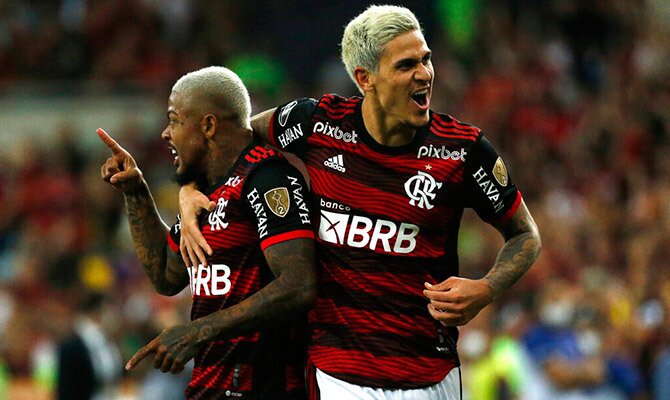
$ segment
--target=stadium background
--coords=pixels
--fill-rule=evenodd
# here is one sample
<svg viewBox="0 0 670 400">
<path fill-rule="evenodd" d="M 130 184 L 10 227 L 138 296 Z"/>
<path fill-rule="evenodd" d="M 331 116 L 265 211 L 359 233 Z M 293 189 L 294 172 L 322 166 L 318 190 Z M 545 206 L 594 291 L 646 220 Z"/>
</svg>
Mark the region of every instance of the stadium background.
<svg viewBox="0 0 670 400">
<path fill-rule="evenodd" d="M 520 399 L 537 378 L 522 351 L 524 335 L 540 323 L 561 322 L 578 337 L 583 356 L 607 365 L 606 383 L 631 399 L 658 399 L 670 384 L 670 229 L 670 3 L 663 0 L 497 0 L 396 1 L 413 9 L 424 25 L 436 72 L 432 108 L 481 127 L 501 152 L 540 227 L 545 248 L 532 270 L 511 290 L 463 329 L 460 343 L 467 393 L 474 399 Z M 171 155 L 159 136 L 165 123 L 166 100 L 172 83 L 185 72 L 215 63 L 235 70 L 250 88 L 255 112 L 294 98 L 325 93 L 356 94 L 338 58 L 338 43 L 345 23 L 368 5 L 362 1 L 68 0 L 54 1 L 4 0 L 0 8 L 0 399 L 50 399 L 57 370 L 52 353 L 95 292 L 105 294 L 101 322 L 125 360 L 163 328 L 186 320 L 191 300 L 187 293 L 171 298 L 155 295 L 135 257 L 120 195 L 100 180 L 99 167 L 108 155 L 94 133 L 102 125 L 135 155 L 148 180 L 164 217 L 171 223 L 177 210 L 177 187 L 172 181 Z M 460 240 L 461 270 L 466 277 L 481 277 L 490 266 L 501 243 L 498 233 L 466 212 Z M 134 399 L 161 386 L 180 396 L 185 378 L 153 373 L 147 360 L 137 370 L 121 377 L 119 398 Z"/>
</svg>

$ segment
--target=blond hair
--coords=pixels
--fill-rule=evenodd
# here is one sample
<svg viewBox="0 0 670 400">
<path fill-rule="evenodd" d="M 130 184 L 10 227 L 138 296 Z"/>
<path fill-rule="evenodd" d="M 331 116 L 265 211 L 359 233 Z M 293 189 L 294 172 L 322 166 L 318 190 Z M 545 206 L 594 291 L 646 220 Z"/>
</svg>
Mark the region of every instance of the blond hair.
<svg viewBox="0 0 670 400">
<path fill-rule="evenodd" d="M 341 57 L 347 72 L 357 86 L 354 74 L 355 68 L 362 67 L 371 72 L 377 72 L 383 51 L 387 43 L 403 33 L 416 30 L 421 31 L 421 27 L 415 15 L 407 8 L 389 5 L 372 5 L 352 20 L 345 28 L 341 44 Z"/>
<path fill-rule="evenodd" d="M 237 74 L 227 68 L 218 66 L 211 66 L 184 74 L 173 86 L 172 91 L 182 93 L 195 104 L 191 104 L 194 108 L 213 107 L 231 112 L 240 126 L 250 128 L 251 103 L 249 94 L 245 86 Z M 202 110 L 207 113 L 213 110 Z"/>
</svg>

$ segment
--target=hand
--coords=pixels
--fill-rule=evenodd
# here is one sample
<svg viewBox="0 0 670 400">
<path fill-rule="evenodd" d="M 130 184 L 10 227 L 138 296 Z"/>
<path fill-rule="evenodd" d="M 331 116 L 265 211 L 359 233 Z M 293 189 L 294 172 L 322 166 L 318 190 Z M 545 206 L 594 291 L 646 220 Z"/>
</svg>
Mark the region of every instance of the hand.
<svg viewBox="0 0 670 400">
<path fill-rule="evenodd" d="M 464 325 L 477 315 L 479 311 L 487 305 L 493 300 L 492 291 L 484 279 L 474 280 L 456 277 L 451 277 L 442 282 L 435 285 L 425 282 L 426 289 L 422 292 L 431 301 L 428 305 L 428 310 L 432 317 L 439 321 L 445 326 L 457 326 Z"/>
<path fill-rule="evenodd" d="M 212 249 L 207 243 L 198 226 L 197 216 L 204 210 L 210 212 L 214 210 L 216 203 L 209 200 L 209 198 L 197 190 L 194 184 L 188 184 L 181 187 L 179 194 L 179 199 L 181 222 L 180 251 L 184 262 L 186 266 L 208 265 L 207 259 L 205 254 L 212 255 Z"/>
<path fill-rule="evenodd" d="M 100 127 L 97 131 L 98 136 L 112 152 L 112 156 L 108 158 L 101 168 L 102 179 L 110 184 L 123 193 L 128 193 L 137 190 L 143 182 L 143 176 L 136 163 L 133 157 L 102 129 Z"/>
<path fill-rule="evenodd" d="M 197 330 L 190 325 L 182 325 L 165 330 L 157 337 L 134 354 L 125 367 L 126 370 L 132 370 L 139 362 L 150 354 L 155 352 L 153 367 L 164 372 L 169 372 L 176 374 L 182 371 L 186 363 L 194 357 L 199 349 Z"/>
</svg>

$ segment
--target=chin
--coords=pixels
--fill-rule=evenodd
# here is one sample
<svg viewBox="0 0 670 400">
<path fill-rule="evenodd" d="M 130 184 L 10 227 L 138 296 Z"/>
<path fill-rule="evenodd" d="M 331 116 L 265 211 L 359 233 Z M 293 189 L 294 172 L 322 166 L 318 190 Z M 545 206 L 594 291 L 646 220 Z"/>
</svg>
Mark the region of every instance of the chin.
<svg viewBox="0 0 670 400">
<path fill-rule="evenodd" d="M 428 112 L 424 114 L 413 116 L 415 117 L 411 119 L 411 123 L 414 127 L 418 128 L 422 127 L 426 125 L 430 122 L 430 116 Z"/>
<path fill-rule="evenodd" d="M 187 169 L 183 171 L 179 171 L 179 167 L 173 177 L 174 181 L 181 186 L 182 186 L 191 182 L 198 181 L 200 180 L 200 177 L 191 170 Z"/>
</svg>

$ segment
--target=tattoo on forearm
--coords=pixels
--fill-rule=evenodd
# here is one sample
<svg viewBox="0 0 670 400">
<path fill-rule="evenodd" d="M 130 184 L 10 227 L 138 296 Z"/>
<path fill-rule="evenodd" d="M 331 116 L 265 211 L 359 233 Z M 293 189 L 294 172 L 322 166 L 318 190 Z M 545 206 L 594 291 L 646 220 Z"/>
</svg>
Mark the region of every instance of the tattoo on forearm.
<svg viewBox="0 0 670 400">
<path fill-rule="evenodd" d="M 182 277 L 172 268 L 167 268 L 167 248 L 166 237 L 168 233 L 168 228 L 161 219 L 158 213 L 153 199 L 145 183 L 137 192 L 124 195 L 131 233 L 137 255 L 147 275 L 159 293 L 168 294 L 173 294 L 184 287 Z"/>
<path fill-rule="evenodd" d="M 307 309 L 316 295 L 316 283 L 313 241 L 298 239 L 275 245 L 265 251 L 266 259 L 276 277 L 272 282 L 242 302 L 234 306 L 200 319 L 196 321 L 200 335 L 199 340 L 206 341 L 226 337 L 234 337 L 272 325 L 289 320 Z"/>
<path fill-rule="evenodd" d="M 500 251 L 493 267 L 485 277 L 492 290 L 493 297 L 496 298 L 518 281 L 531 266 L 537 258 L 539 254 L 541 246 L 539 234 L 530 214 L 524 212 L 521 217 L 514 219 L 511 229 L 514 233 Z"/>
</svg>

